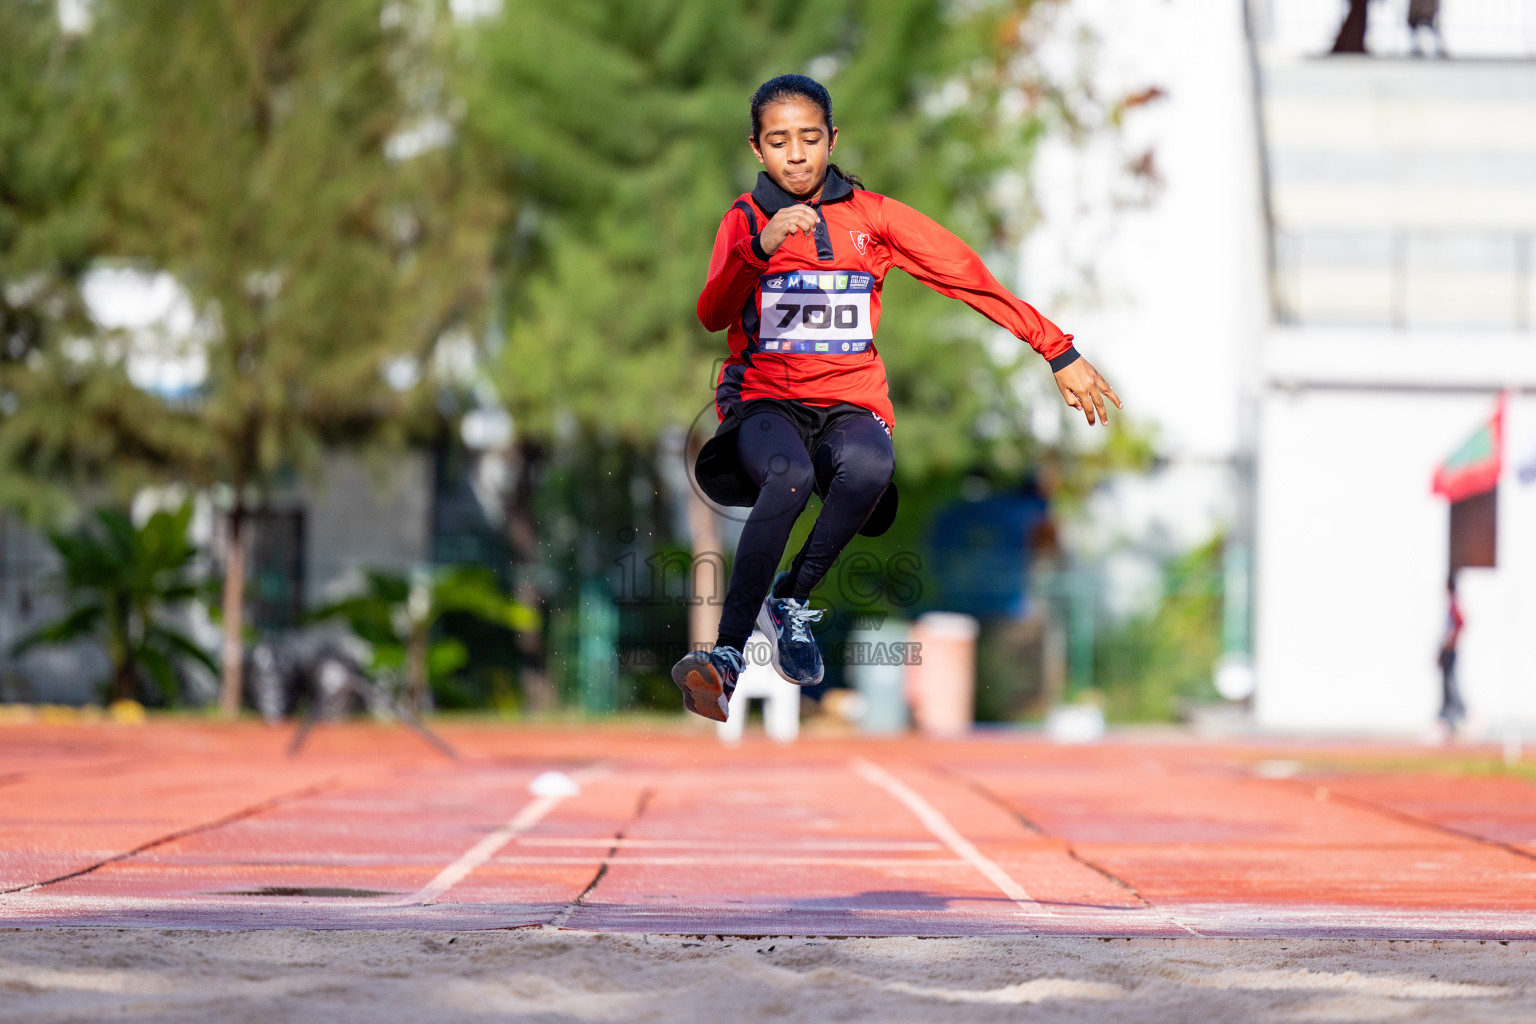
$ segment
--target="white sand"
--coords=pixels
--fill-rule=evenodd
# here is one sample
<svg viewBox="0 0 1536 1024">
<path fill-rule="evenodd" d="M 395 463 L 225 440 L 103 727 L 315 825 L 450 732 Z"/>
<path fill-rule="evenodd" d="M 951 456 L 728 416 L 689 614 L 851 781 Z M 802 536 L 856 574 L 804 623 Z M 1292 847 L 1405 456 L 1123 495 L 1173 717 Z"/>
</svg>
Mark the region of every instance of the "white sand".
<svg viewBox="0 0 1536 1024">
<path fill-rule="evenodd" d="M 690 939 L 545 930 L 443 933 L 278 930 L 233 932 L 138 929 L 0 930 L 0 1020 L 48 1022 L 112 1019 L 168 1021 L 336 1021 L 707 1022 L 711 1024 L 850 1021 L 934 1023 L 1017 1020 L 1104 1022 L 1392 1021 L 1507 1022 L 1536 1020 L 1536 943 L 1286 940 L 909 939 Z"/>
</svg>

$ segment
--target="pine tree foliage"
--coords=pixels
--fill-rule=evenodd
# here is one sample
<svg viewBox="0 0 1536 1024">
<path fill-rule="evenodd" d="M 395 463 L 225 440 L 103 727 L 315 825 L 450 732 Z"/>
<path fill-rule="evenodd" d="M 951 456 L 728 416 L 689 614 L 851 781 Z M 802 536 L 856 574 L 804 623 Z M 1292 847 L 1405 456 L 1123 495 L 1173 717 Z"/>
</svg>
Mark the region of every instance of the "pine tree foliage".
<svg viewBox="0 0 1536 1024">
<path fill-rule="evenodd" d="M 0 5 L 0 502 L 40 519 L 58 512 L 68 501 L 61 488 L 42 486 L 43 480 L 84 485 L 109 463 L 118 435 L 111 427 L 125 398 L 117 380 L 82 374 L 63 354 L 63 342 L 94 330 L 79 290 L 80 279 L 101 250 L 102 232 L 95 171 L 103 158 L 105 106 L 86 68 L 81 42 L 61 32 L 54 0 L 13 0 Z"/>
<path fill-rule="evenodd" d="M 173 0 L 97 0 L 73 72 L 106 139 L 87 164 L 92 229 L 71 249 L 62 229 L 48 235 L 60 255 L 5 238 L 7 294 L 60 263 L 79 276 L 85 261 L 168 274 L 185 289 L 197 319 L 195 337 L 174 339 L 207 372 L 190 394 L 158 395 L 130 385 L 134 339 L 78 322 L 28 351 L 17 372 L 7 374 L 11 411 L 0 422 L 0 454 L 8 471 L 35 482 L 101 480 L 127 487 L 158 476 L 220 487 L 229 500 L 233 541 L 225 604 L 225 704 L 233 711 L 239 661 L 242 514 L 278 474 L 312 465 L 324 446 L 399 443 L 431 408 L 433 350 L 446 335 L 476 329 L 500 202 L 455 140 L 451 17 L 445 0 L 255 0 L 187 5 Z M 6 18 L 23 22 L 15 47 L 22 66 L 0 80 L 39 109 L 32 119 L 45 129 L 69 125 L 68 77 L 50 93 L 48 71 L 60 47 L 42 26 L 39 5 L 5 5 Z M 2 173 L 42 194 L 36 222 L 71 213 L 68 175 L 50 186 L 49 171 L 7 161 Z M 6 149 L 47 158 L 48 148 L 23 139 Z M 27 93 L 24 78 L 42 73 L 45 85 Z M 76 166 L 63 154 L 54 161 L 67 172 Z"/>
<path fill-rule="evenodd" d="M 209 337 L 207 379 L 191 404 L 199 430 L 178 437 L 178 460 L 200 481 L 258 488 L 280 470 L 309 463 L 323 445 L 398 439 L 429 375 L 419 371 L 446 332 L 472 324 L 486 278 L 488 229 L 499 207 L 455 145 L 439 143 L 452 131 L 438 65 L 445 17 L 438 4 L 388 4 L 375 0 L 254 0 L 250 3 L 185 5 L 169 0 L 126 0 L 97 7 L 103 58 L 116 68 L 124 134 L 112 167 L 113 254 L 172 274 L 188 289 Z M 396 360 L 408 361 L 391 382 L 384 371 Z"/>
<path fill-rule="evenodd" d="M 0 233 L 7 357 L 0 458 L 32 481 L 96 479 L 108 471 L 135 484 L 159 474 L 204 485 L 227 484 L 243 502 L 281 471 L 308 466 L 324 445 L 401 441 L 431 402 L 433 346 L 455 331 L 477 330 L 489 269 L 489 242 L 503 205 L 453 136 L 452 23 L 443 1 L 283 0 L 187 5 L 168 0 L 96 0 L 90 32 L 71 45 L 58 37 L 52 3 L 9 3 L 0 8 L 9 57 L 0 73 L 8 104 L 26 116 L 0 129 L 0 184 L 7 199 Z M 75 293 L 63 290 L 94 264 L 170 273 L 188 293 L 198 318 L 197 337 L 177 340 L 207 362 L 206 378 L 189 394 L 162 397 L 128 385 L 129 338 L 91 323 Z"/>
</svg>

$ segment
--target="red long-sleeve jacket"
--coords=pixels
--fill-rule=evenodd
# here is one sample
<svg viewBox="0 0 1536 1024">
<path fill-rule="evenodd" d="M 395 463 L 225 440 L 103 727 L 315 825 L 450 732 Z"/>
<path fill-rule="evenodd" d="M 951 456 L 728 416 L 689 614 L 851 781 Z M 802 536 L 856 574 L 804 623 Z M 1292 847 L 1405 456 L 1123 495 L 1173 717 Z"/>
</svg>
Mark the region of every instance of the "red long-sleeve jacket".
<svg viewBox="0 0 1536 1024">
<path fill-rule="evenodd" d="M 874 344 L 884 278 L 891 267 L 901 268 L 941 294 L 960 299 L 1029 344 L 1059 370 L 1077 357 L 1070 336 L 1001 285 L 966 244 L 930 218 L 888 197 L 853 188 L 834 172 L 829 172 L 818 207 L 820 218 L 814 237 L 793 234 L 769 258 L 758 243 L 757 235 L 777 211 L 798 201 L 761 173 L 755 191 L 739 198 L 721 222 L 697 313 L 709 331 L 727 330 L 730 353 L 716 382 L 716 412 L 722 420 L 735 403 L 756 398 L 794 399 L 812 405 L 854 404 L 873 410 L 891 428 L 894 424 L 884 365 Z"/>
</svg>

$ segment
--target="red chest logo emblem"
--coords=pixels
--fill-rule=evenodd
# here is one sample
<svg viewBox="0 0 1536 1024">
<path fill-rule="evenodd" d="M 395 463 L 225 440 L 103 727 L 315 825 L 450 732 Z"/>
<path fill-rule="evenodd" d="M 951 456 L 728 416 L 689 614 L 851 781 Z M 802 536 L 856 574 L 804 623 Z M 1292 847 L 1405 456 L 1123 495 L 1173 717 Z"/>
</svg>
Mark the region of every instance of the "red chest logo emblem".
<svg viewBox="0 0 1536 1024">
<path fill-rule="evenodd" d="M 849 233 L 852 240 L 860 255 L 866 255 L 866 248 L 869 238 L 867 233 L 851 231 Z"/>
</svg>

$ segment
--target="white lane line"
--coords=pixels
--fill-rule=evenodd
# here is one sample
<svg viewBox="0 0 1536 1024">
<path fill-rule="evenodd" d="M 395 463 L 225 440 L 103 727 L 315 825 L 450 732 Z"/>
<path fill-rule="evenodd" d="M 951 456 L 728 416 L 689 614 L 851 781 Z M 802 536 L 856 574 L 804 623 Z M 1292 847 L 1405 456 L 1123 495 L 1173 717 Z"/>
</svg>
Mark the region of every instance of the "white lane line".
<svg viewBox="0 0 1536 1024">
<path fill-rule="evenodd" d="M 931 867 L 951 869 L 964 866 L 970 862 L 956 858 L 920 858 L 898 857 L 881 858 L 835 857 L 782 857 L 750 856 L 732 856 L 729 862 L 731 866 L 773 867 L 782 866 L 900 867 L 905 869 Z M 662 866 L 717 866 L 721 864 L 720 857 L 648 856 L 641 855 L 608 860 L 609 867 Z M 592 857 L 536 857 L 502 856 L 495 859 L 498 865 L 542 866 L 547 865 L 592 864 Z"/>
<path fill-rule="evenodd" d="M 666 839 L 644 838 L 525 836 L 517 839 L 516 845 L 526 847 L 576 847 L 599 846 L 605 848 L 679 848 L 692 850 L 707 849 L 725 852 L 739 851 L 760 852 L 767 848 L 789 851 L 863 851 L 930 852 L 945 849 L 940 843 L 929 841 L 899 842 L 865 841 L 826 841 L 804 840 L 781 842 L 771 839 L 753 842 L 722 841 L 694 839 Z"/>
<path fill-rule="evenodd" d="M 436 901 L 515 838 L 531 829 L 563 802 L 569 795 L 563 794 L 535 798 L 516 813 L 508 822 L 489 833 L 457 859 L 446 867 L 424 887 L 403 901 L 399 905 L 426 905 Z M 572 778 L 583 785 L 602 774 L 604 770 L 595 766 L 572 774 Z"/>
<path fill-rule="evenodd" d="M 983 854 L 953 826 L 941 812 L 916 792 L 881 767 L 863 758 L 853 758 L 852 769 L 861 777 L 885 790 L 907 807 L 931 833 L 963 860 L 975 868 L 1021 908 L 1035 914 L 1052 915 L 1050 911 L 1038 904 L 1025 889 L 995 862 Z"/>
</svg>

